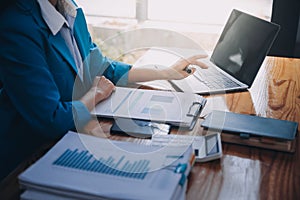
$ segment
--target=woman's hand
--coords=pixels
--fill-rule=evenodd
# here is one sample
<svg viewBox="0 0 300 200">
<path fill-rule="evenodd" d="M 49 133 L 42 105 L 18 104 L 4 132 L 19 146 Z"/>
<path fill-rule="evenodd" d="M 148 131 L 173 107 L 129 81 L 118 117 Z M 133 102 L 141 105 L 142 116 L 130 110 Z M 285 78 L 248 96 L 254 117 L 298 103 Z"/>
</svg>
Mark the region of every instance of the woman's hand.
<svg viewBox="0 0 300 200">
<path fill-rule="evenodd" d="M 184 69 L 190 65 L 196 65 L 200 67 L 205 69 L 209 67 L 208 66 L 202 62 L 197 59 L 207 58 L 207 55 L 194 55 L 194 56 L 187 58 L 182 58 L 179 60 L 169 68 L 165 69 L 167 71 L 165 71 L 169 80 L 177 80 L 185 78 L 194 73 L 196 69 L 193 67 L 191 68 L 191 72 L 189 73 Z"/>
<path fill-rule="evenodd" d="M 113 83 L 109 80 L 103 76 L 99 77 L 100 76 L 96 76 L 93 82 L 93 84 L 91 88 L 80 100 L 83 104 L 85 104 L 90 111 L 101 101 L 109 97 L 111 94 L 115 89 L 115 87 Z"/>
<path fill-rule="evenodd" d="M 202 62 L 197 59 L 205 58 L 208 56 L 206 55 L 194 55 L 194 56 L 187 58 L 182 58 L 180 59 L 174 64 L 170 67 L 167 67 L 163 69 L 143 68 L 134 68 L 136 67 L 131 68 L 131 69 L 128 74 L 128 81 L 131 83 L 137 82 L 141 82 L 157 80 L 176 80 L 185 78 L 195 72 L 196 69 L 194 68 L 191 69 L 191 73 L 189 73 L 184 69 L 190 65 L 196 65 L 202 68 L 208 68 L 208 66 Z"/>
</svg>

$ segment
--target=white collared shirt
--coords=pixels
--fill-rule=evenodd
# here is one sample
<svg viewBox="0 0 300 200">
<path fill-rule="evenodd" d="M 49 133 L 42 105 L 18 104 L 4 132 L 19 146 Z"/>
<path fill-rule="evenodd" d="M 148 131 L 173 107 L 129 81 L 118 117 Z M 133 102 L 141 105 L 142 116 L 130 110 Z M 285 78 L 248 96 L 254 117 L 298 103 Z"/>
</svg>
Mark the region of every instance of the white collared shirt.
<svg viewBox="0 0 300 200">
<path fill-rule="evenodd" d="M 66 43 L 74 59 L 78 72 L 79 77 L 83 80 L 83 65 L 82 60 L 76 41 L 74 37 L 74 31 L 73 29 L 78 7 L 70 0 L 58 0 L 58 6 L 57 4 L 58 12 L 56 9 L 48 0 L 37 0 L 40 6 L 43 19 L 44 19 L 52 34 L 55 35 L 60 32 Z"/>
</svg>

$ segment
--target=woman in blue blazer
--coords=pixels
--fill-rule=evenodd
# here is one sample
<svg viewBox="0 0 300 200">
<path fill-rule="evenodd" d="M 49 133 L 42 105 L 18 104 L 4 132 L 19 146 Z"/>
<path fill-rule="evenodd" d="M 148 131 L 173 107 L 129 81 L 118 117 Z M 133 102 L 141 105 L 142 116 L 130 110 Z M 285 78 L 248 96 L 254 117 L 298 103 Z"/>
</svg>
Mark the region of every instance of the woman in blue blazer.
<svg viewBox="0 0 300 200">
<path fill-rule="evenodd" d="M 41 8 L 41 4 L 37 0 L 17 0 L 0 13 L 0 157 L 1 163 L 0 180 L 4 177 L 23 160 L 30 155 L 44 143 L 58 139 L 69 130 L 81 130 L 88 124 L 91 119 L 90 111 L 96 104 L 110 95 L 116 85 L 125 85 L 129 82 L 144 81 L 159 79 L 180 79 L 190 75 L 183 70 L 188 64 L 195 64 L 205 67 L 201 62 L 196 60 L 203 56 L 196 56 L 186 60 L 180 60 L 169 69 L 158 72 L 154 70 L 132 69 L 130 65 L 124 63 L 113 61 L 103 56 L 98 47 L 93 43 L 89 34 L 83 12 L 78 8 L 74 19 L 73 34 L 81 57 L 83 74 L 81 78 L 76 78 L 78 74 L 78 67 L 75 59 L 64 39 L 61 32 L 53 33 Z M 57 4 L 57 0 L 48 0 L 52 6 Z M 76 6 L 74 2 L 67 0 L 58 0 L 71 2 Z M 95 94 L 95 90 L 100 91 Z"/>
</svg>

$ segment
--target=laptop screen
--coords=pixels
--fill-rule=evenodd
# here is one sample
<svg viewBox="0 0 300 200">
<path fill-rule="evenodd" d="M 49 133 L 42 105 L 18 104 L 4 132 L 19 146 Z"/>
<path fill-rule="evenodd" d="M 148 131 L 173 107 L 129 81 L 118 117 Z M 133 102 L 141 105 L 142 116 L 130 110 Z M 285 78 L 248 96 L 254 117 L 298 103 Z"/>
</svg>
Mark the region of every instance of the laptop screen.
<svg viewBox="0 0 300 200">
<path fill-rule="evenodd" d="M 250 87 L 254 80 L 262 63 L 270 48 L 279 30 L 280 26 L 250 15 L 237 10 L 233 10 L 224 28 L 211 57 L 211 61 L 216 65 Z"/>
</svg>

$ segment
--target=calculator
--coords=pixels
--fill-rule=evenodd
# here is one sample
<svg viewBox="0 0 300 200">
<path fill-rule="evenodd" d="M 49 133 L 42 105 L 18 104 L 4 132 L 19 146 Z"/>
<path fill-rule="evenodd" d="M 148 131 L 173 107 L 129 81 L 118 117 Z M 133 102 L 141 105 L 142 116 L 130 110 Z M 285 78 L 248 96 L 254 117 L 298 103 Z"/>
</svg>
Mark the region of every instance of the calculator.
<svg viewBox="0 0 300 200">
<path fill-rule="evenodd" d="M 151 144 L 151 145 L 156 146 L 183 146 L 192 145 L 194 152 L 196 160 L 196 162 L 205 162 L 221 158 L 222 156 L 222 147 L 220 133 L 211 133 L 211 134 L 203 136 L 182 135 L 170 134 L 167 135 L 157 134 L 152 135 Z"/>
</svg>

